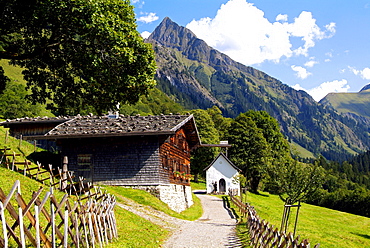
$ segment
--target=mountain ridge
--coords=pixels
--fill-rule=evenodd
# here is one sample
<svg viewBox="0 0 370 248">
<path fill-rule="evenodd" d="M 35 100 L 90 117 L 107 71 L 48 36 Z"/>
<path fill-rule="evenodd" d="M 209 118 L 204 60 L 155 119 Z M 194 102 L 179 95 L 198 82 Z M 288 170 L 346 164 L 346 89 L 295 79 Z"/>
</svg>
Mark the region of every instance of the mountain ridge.
<svg viewBox="0 0 370 248">
<path fill-rule="evenodd" d="M 317 155 L 322 154 L 331 159 L 344 154 L 354 154 L 368 149 L 370 145 L 369 141 L 365 139 L 369 132 L 362 120 L 358 120 L 353 116 L 340 114 L 327 106 L 318 103 L 306 92 L 296 90 L 263 72 L 235 61 L 226 55 L 209 46 L 202 40 L 198 38 L 189 30 L 176 24 L 169 18 L 165 18 L 161 23 L 145 41 L 151 43 L 156 54 L 157 70 L 156 76 L 158 87 L 172 99 L 189 109 L 198 108 L 206 109 L 215 105 L 219 107 L 227 117 L 235 117 L 239 114 L 250 109 L 266 111 L 279 121 L 283 133 L 291 141 L 296 143 Z"/>
</svg>

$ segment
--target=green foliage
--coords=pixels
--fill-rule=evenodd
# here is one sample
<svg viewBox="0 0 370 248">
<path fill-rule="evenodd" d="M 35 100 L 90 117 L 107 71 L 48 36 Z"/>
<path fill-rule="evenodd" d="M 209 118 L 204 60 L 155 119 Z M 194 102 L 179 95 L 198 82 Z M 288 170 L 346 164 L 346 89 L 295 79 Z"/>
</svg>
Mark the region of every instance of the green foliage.
<svg viewBox="0 0 370 248">
<path fill-rule="evenodd" d="M 155 72 L 154 54 L 149 44 L 145 44 L 137 30 L 133 8 L 128 0 L 102 0 L 50 1 L 46 0 L 26 2 L 21 0 L 1 0 L 0 4 L 3 8 L 3 17 L 0 26 L 0 59 L 10 59 L 12 63 L 24 67 L 23 74 L 31 93 L 30 97 L 33 103 L 48 103 L 48 107 L 60 114 L 76 114 L 92 107 L 99 114 L 109 110 L 114 109 L 117 103 L 134 103 L 154 85 L 153 77 Z"/>
<path fill-rule="evenodd" d="M 232 119 L 223 117 L 222 112 L 217 106 L 213 106 L 212 108 L 207 109 L 208 114 L 210 115 L 212 119 L 216 129 L 218 130 L 220 138 L 220 140 L 223 140 L 225 137 L 226 139 L 226 133 L 228 129 L 231 124 Z"/>
<path fill-rule="evenodd" d="M 229 150 L 229 156 L 231 160 L 236 166 L 242 170 L 242 172 L 250 182 L 250 187 L 253 192 L 257 192 L 260 181 L 266 174 L 268 164 L 270 163 L 270 148 L 261 131 L 253 120 L 245 114 L 241 114 L 232 122 L 228 132 L 228 140 L 232 146 Z"/>
<path fill-rule="evenodd" d="M 370 152 L 368 152 L 361 155 L 357 156 L 352 160 L 355 166 L 345 160 L 343 163 L 333 162 L 328 162 L 321 156 L 316 162 L 316 163 L 326 169 L 325 180 L 321 189 L 317 192 L 309 197 L 307 201 L 313 204 L 360 215 L 370 217 L 370 193 L 369 185 L 366 179 L 368 174 L 364 174 L 364 171 L 358 171 L 359 168 L 355 161 L 367 161 L 366 158 Z"/>
<path fill-rule="evenodd" d="M 295 160 L 291 159 L 290 162 L 280 164 L 276 166 L 269 168 L 268 178 L 265 183 L 268 184 L 270 190 L 274 193 L 278 194 L 283 202 L 287 205 L 291 205 L 299 201 L 305 200 L 307 197 L 311 197 L 315 192 L 318 188 L 321 188 L 324 178 L 324 172 L 323 168 L 316 165 L 307 164 L 299 162 Z"/>
<path fill-rule="evenodd" d="M 210 115 L 206 112 L 208 111 L 197 109 L 199 110 L 193 110 L 189 112 L 194 115 L 196 123 L 202 143 L 205 144 L 219 144 L 219 135 L 217 130 L 215 127 Z M 197 175 L 203 173 L 204 168 L 208 166 L 212 162 L 219 151 L 216 147 L 201 147 L 197 149 L 192 153 L 191 162 L 191 172 L 195 177 L 195 181 L 197 181 Z"/>
<path fill-rule="evenodd" d="M 147 96 L 142 96 L 139 101 L 135 104 L 131 105 L 127 104 L 120 106 L 120 113 L 127 115 L 134 115 L 138 114 L 143 115 L 155 115 L 175 113 L 179 113 L 185 110 L 178 104 L 173 101 L 166 95 L 159 90 L 155 88 L 150 90 Z"/>
</svg>

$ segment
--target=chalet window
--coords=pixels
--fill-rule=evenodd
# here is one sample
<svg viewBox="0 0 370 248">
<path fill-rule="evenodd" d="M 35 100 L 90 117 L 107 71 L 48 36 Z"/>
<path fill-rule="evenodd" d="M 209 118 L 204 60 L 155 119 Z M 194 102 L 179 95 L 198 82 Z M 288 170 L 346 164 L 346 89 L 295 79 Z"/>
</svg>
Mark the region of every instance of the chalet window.
<svg viewBox="0 0 370 248">
<path fill-rule="evenodd" d="M 92 155 L 90 154 L 78 154 L 77 157 L 77 164 L 79 168 L 79 170 L 83 170 L 85 169 L 89 171 L 92 163 Z"/>
</svg>

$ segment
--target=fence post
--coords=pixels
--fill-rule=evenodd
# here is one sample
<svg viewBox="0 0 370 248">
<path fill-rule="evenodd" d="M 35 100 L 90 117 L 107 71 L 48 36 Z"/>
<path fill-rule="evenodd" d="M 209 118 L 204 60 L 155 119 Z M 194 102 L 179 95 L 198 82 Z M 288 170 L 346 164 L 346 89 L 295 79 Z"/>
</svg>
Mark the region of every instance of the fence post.
<svg viewBox="0 0 370 248">
<path fill-rule="evenodd" d="M 39 208 L 36 204 L 35 206 L 35 222 L 36 220 L 35 226 L 36 236 L 36 240 L 37 248 L 40 248 L 40 231 L 39 214 Z"/>
<path fill-rule="evenodd" d="M 66 156 L 64 156 L 63 161 L 62 173 L 61 178 L 61 186 L 60 190 L 64 191 L 67 187 L 67 180 L 68 176 L 67 178 L 68 168 L 68 157 Z"/>
<path fill-rule="evenodd" d="M 67 248 L 68 246 L 68 210 L 65 210 L 64 219 L 64 246 L 62 247 Z"/>
<path fill-rule="evenodd" d="M 4 206 L 2 202 L 0 200 L 0 210 L 2 225 L 4 240 L 4 247 L 8 247 L 8 239 L 6 223 L 5 215 L 4 210 Z"/>
<path fill-rule="evenodd" d="M 21 148 L 22 141 L 23 137 L 22 133 L 20 136 L 19 142 L 19 146 L 17 147 Z"/>
<path fill-rule="evenodd" d="M 20 231 L 20 236 L 22 248 L 25 248 L 26 247 L 25 242 L 25 237 L 23 221 L 23 212 L 21 207 L 19 207 L 18 212 L 19 225 Z"/>
<path fill-rule="evenodd" d="M 50 206 L 51 216 L 50 214 L 51 218 L 51 227 L 52 232 L 51 236 L 52 238 L 51 242 L 52 244 L 52 248 L 55 248 L 56 247 L 55 240 L 55 218 L 54 205 L 52 201 L 50 199 Z M 53 189 L 54 188 L 50 187 L 50 195 L 54 194 L 53 193 Z"/>
</svg>

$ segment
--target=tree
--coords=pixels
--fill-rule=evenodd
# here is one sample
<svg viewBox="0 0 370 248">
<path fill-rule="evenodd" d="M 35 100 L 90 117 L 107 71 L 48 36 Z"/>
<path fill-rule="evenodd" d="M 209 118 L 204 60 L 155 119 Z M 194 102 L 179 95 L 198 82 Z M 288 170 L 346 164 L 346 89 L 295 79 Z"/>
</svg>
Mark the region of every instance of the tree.
<svg viewBox="0 0 370 248">
<path fill-rule="evenodd" d="M 249 117 L 246 114 L 242 113 L 232 122 L 229 128 L 227 137 L 229 142 L 232 146 L 229 150 L 229 156 L 231 160 L 237 167 L 241 169 L 243 173 L 247 178 L 250 184 L 251 192 L 258 192 L 258 187 L 261 180 L 265 176 L 267 167 L 270 162 L 270 148 L 264 137 L 262 131 L 257 126 L 255 122 Z"/>
<path fill-rule="evenodd" d="M 302 163 L 292 159 L 288 162 L 282 163 L 278 166 L 271 167 L 268 172 L 269 176 L 267 181 L 270 185 L 270 189 L 275 189 L 274 193 L 277 193 L 285 205 L 282 220 L 281 230 L 287 230 L 291 209 L 294 204 L 301 201 L 314 194 L 316 190 L 321 187 L 324 179 L 324 169 L 316 164 L 315 165 Z M 298 209 L 297 211 L 296 221 L 294 231 L 295 232 L 298 216 Z M 299 210 L 300 204 L 296 205 Z"/>
<path fill-rule="evenodd" d="M 218 132 L 215 128 L 214 124 L 209 114 L 204 110 L 199 109 L 195 110 L 190 111 L 194 116 L 201 140 L 202 144 L 219 144 L 219 137 Z M 197 149 L 192 153 L 191 162 L 191 171 L 194 175 L 194 179 L 197 183 L 198 175 L 203 173 L 204 168 L 208 166 L 214 159 L 217 154 L 218 150 L 216 147 L 201 147 Z"/>
<path fill-rule="evenodd" d="M 228 129 L 230 125 L 232 120 L 231 118 L 227 118 L 222 115 L 222 111 L 216 106 L 211 107 L 213 108 L 208 108 L 207 111 L 208 113 L 211 117 L 214 123 L 215 127 L 218 131 L 219 132 L 220 140 L 222 140 L 225 138 L 227 129 Z"/>
<path fill-rule="evenodd" d="M 271 154 L 274 159 L 284 156 L 290 157 L 290 149 L 288 141 L 284 137 L 280 130 L 280 126 L 277 120 L 271 116 L 265 111 L 258 111 L 250 110 L 244 114 L 249 117 L 255 122 L 257 127 L 262 131 L 263 135 L 267 142 L 270 146 L 271 150 Z"/>
<path fill-rule="evenodd" d="M 117 103 L 133 103 L 137 101 L 140 95 L 146 94 L 148 89 L 154 86 L 154 79 L 155 67 L 154 54 L 150 44 L 146 44 L 136 29 L 134 12 L 129 0 L 76 0 L 72 1 L 60 0 L 0 0 L 0 12 L 2 16 L 0 24 L 0 59 L 8 59 L 13 65 L 19 65 L 24 68 L 23 74 L 30 92 L 30 100 L 34 103 L 48 103 L 48 107 L 60 114 L 77 114 L 88 106 L 93 106 L 98 114 L 115 108 Z M 3 71 L 0 69 L 0 90 L 4 82 Z"/>
</svg>

